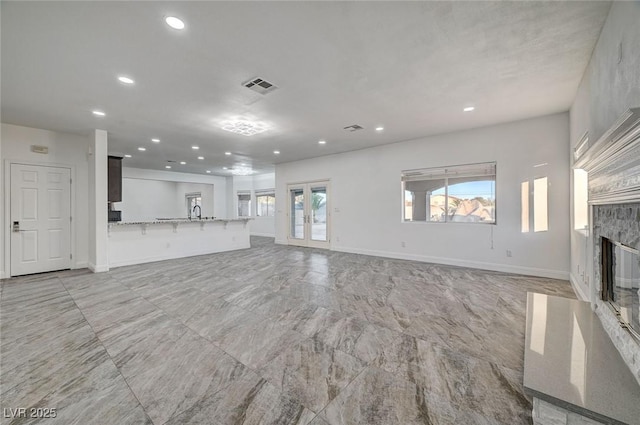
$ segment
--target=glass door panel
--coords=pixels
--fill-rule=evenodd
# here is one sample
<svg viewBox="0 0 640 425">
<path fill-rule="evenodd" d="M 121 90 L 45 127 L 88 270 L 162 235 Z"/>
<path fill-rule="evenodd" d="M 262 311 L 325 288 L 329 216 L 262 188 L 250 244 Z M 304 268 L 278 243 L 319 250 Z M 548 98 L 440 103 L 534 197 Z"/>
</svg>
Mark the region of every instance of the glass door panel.
<svg viewBox="0 0 640 425">
<path fill-rule="evenodd" d="M 311 190 L 311 199 L 310 197 L 311 205 L 310 220 L 311 230 L 310 234 L 311 240 L 318 241 L 328 241 L 327 222 L 327 190 L 326 186 L 321 186 L 313 187 L 312 185 Z"/>
<path fill-rule="evenodd" d="M 289 216 L 290 220 L 290 238 L 304 240 L 305 238 L 305 198 L 303 186 L 298 188 L 289 188 L 290 198 L 290 212 Z"/>
</svg>

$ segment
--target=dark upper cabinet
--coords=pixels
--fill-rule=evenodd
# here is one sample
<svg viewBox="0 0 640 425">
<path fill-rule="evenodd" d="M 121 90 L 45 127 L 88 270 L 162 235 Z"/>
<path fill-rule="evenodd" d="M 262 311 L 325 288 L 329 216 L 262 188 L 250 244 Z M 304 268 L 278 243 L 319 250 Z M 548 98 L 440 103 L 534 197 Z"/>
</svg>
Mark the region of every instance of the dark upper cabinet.
<svg viewBox="0 0 640 425">
<path fill-rule="evenodd" d="M 108 202 L 122 202 L 122 157 L 108 156 Z"/>
</svg>

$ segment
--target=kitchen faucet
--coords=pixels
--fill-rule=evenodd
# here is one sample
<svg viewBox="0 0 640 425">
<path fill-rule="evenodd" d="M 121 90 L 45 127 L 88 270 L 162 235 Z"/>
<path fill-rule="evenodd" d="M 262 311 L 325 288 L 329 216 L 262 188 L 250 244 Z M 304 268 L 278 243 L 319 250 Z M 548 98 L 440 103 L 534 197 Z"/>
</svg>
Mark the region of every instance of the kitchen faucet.
<svg viewBox="0 0 640 425">
<path fill-rule="evenodd" d="M 201 219 L 201 206 L 196 204 L 193 208 L 192 210 L 194 214 L 195 214 L 198 219 Z M 195 211 L 197 207 L 198 211 L 197 214 Z"/>
</svg>

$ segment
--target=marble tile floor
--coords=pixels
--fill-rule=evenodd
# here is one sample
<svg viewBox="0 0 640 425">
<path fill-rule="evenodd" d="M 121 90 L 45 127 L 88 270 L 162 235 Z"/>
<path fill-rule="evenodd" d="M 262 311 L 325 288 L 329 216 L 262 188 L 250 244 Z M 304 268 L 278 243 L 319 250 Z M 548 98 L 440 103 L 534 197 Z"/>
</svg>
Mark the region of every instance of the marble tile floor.
<svg viewBox="0 0 640 425">
<path fill-rule="evenodd" d="M 275 245 L 272 239 L 253 237 L 251 249 L 119 268 L 97 275 L 81 269 L 4 280 L 0 286 L 1 376 L 2 424 L 265 424 L 338 425 L 449 424 L 531 424 L 531 401 L 522 390 L 526 291 L 533 291 L 574 298 L 570 284 L 565 281 L 335 252 Z M 56 408 L 56 418 L 11 418 L 9 408 Z"/>
</svg>

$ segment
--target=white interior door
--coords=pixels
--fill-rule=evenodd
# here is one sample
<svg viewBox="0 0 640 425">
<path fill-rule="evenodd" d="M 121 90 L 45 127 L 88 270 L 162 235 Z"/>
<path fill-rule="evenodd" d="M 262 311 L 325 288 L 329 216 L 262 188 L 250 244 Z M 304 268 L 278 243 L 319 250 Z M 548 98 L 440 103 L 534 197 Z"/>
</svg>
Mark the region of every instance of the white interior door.
<svg viewBox="0 0 640 425">
<path fill-rule="evenodd" d="M 289 229 L 288 242 L 292 245 L 326 248 L 330 247 L 330 236 L 329 181 L 324 181 L 291 185 L 288 186 L 288 207 Z"/>
<path fill-rule="evenodd" d="M 71 267 L 70 220 L 70 169 L 57 167 L 11 164 L 11 194 L 10 198 L 11 220 L 11 276 L 67 269 Z"/>
</svg>

